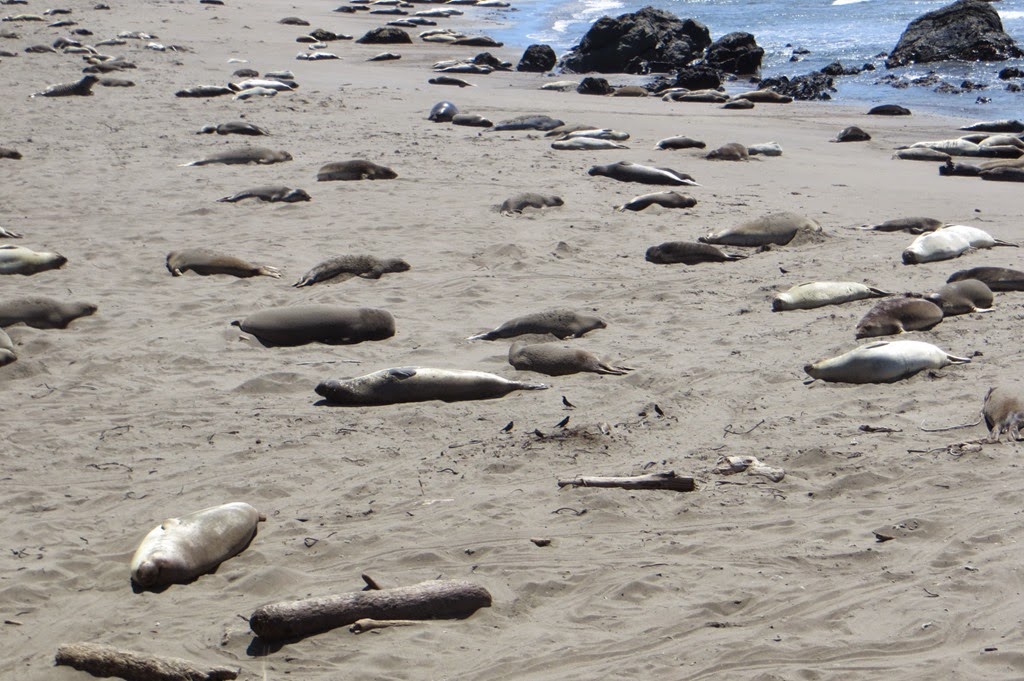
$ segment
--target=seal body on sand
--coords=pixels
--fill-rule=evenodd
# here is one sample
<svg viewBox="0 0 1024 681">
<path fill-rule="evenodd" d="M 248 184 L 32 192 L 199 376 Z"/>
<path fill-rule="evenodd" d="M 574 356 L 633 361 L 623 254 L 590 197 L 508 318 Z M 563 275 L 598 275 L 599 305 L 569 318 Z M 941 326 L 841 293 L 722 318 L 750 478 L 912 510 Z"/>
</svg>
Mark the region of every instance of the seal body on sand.
<svg viewBox="0 0 1024 681">
<path fill-rule="evenodd" d="M 629 149 L 626 145 L 621 144 L 612 140 L 582 136 L 572 137 L 572 138 L 556 140 L 551 144 L 551 148 L 557 150 L 581 150 L 585 151 L 619 149 Z"/>
<path fill-rule="evenodd" d="M 928 148 L 920 147 L 916 148 L 910 148 L 897 150 L 893 155 L 893 158 L 897 158 L 903 160 L 908 160 L 938 162 L 950 162 L 952 157 L 948 154 L 944 152 Z"/>
<path fill-rule="evenodd" d="M 978 176 L 983 180 L 1011 182 L 1024 182 L 1024 168 L 1014 167 L 997 167 L 989 169 L 982 169 Z"/>
<path fill-rule="evenodd" d="M 868 141 L 872 138 L 870 135 L 862 129 L 857 126 L 848 126 L 839 132 L 835 138 L 831 141 L 839 143 L 851 142 Z"/>
<path fill-rule="evenodd" d="M 252 123 L 241 121 L 231 121 L 224 123 L 207 125 L 198 130 L 196 134 L 211 134 L 215 133 L 220 135 L 235 134 L 254 136 L 261 136 L 270 134 L 266 130 Z"/>
<path fill-rule="evenodd" d="M 510 381 L 494 374 L 478 371 L 452 370 L 418 367 L 402 367 L 382 370 L 356 378 L 340 380 L 328 380 L 320 383 L 315 390 L 329 405 L 350 406 L 375 406 L 436 400 L 448 402 L 499 398 L 518 390 L 543 390 L 549 387 L 543 384 Z"/>
<path fill-rule="evenodd" d="M 649 262 L 660 264 L 683 264 L 692 265 L 710 262 L 724 262 L 744 259 L 748 256 L 735 254 L 727 254 L 708 244 L 694 242 L 672 241 L 649 247 L 646 252 L 645 259 Z"/>
<path fill-rule="evenodd" d="M 1024 132 L 1024 123 L 1018 120 L 1012 119 L 1003 119 L 1005 120 L 983 121 L 968 125 L 960 128 L 960 130 L 1000 133 L 1019 133 Z"/>
<path fill-rule="evenodd" d="M 925 295 L 925 299 L 939 306 L 945 316 L 954 316 L 979 311 L 989 311 L 992 307 L 994 298 L 991 288 L 982 281 L 975 279 L 965 279 L 961 281 L 955 281 L 940 288 L 937 292 Z"/>
<path fill-rule="evenodd" d="M 216 164 L 270 164 L 292 160 L 292 155 L 286 151 L 275 151 L 260 147 L 249 147 L 221 152 L 204 159 L 182 164 L 182 167 L 201 166 Z"/>
<path fill-rule="evenodd" d="M 564 121 L 545 115 L 525 115 L 498 122 L 487 131 L 504 131 L 527 130 L 549 131 L 565 125 Z"/>
<path fill-rule="evenodd" d="M 385 273 L 394 273 L 407 271 L 411 268 L 406 261 L 396 258 L 387 258 L 383 259 L 367 255 L 341 255 L 323 261 L 307 272 L 294 286 L 299 287 L 309 286 L 347 274 L 353 276 L 357 276 L 369 279 L 378 279 Z"/>
<path fill-rule="evenodd" d="M 219 198 L 217 202 L 229 202 L 234 203 L 249 198 L 255 198 L 261 201 L 293 203 L 312 200 L 310 196 L 305 190 L 292 188 L 285 186 L 275 185 L 248 189 L 230 196 Z"/>
<path fill-rule="evenodd" d="M 623 212 L 627 210 L 634 211 L 641 211 L 652 205 L 658 205 L 665 208 L 689 208 L 697 205 L 697 200 L 691 196 L 680 194 L 674 191 L 666 191 L 647 194 L 635 197 L 623 205 L 616 207 L 616 210 Z"/>
<path fill-rule="evenodd" d="M 17 359 L 13 343 L 7 333 L 0 327 L 0 367 L 13 363 Z"/>
<path fill-rule="evenodd" d="M 612 366 L 602 361 L 593 353 L 577 348 L 568 348 L 549 343 L 528 344 L 523 341 L 515 341 L 510 348 L 508 358 L 509 363 L 518 370 L 533 371 L 552 376 L 559 376 L 585 372 L 612 375 L 624 375 L 630 368 Z"/>
<path fill-rule="evenodd" d="M 12 148 L 0 147 L 0 158 L 7 158 L 15 160 L 19 160 L 22 159 L 22 154 L 18 151 Z"/>
<path fill-rule="evenodd" d="M 794 99 L 788 95 L 784 95 L 769 89 L 760 89 L 736 94 L 732 99 L 745 99 L 757 103 L 791 103 Z"/>
<path fill-rule="evenodd" d="M 734 142 L 723 145 L 718 148 L 707 153 L 705 158 L 709 160 L 744 161 L 749 159 L 749 152 L 745 146 Z"/>
<path fill-rule="evenodd" d="M 811 309 L 829 305 L 834 305 L 863 299 L 889 296 L 891 293 L 856 282 L 814 282 L 799 284 L 782 293 L 777 294 L 772 301 L 772 311 L 783 311 L 801 309 Z"/>
<path fill-rule="evenodd" d="M 823 228 L 815 221 L 793 212 L 779 212 L 768 214 L 733 227 L 698 238 L 699 242 L 725 245 L 746 246 L 755 247 L 770 244 L 785 245 L 789 243 L 800 233 L 820 233 Z"/>
<path fill-rule="evenodd" d="M 676 136 L 662 139 L 658 141 L 655 148 L 662 150 L 673 150 L 695 148 L 703 149 L 706 148 L 706 142 L 685 136 Z"/>
<path fill-rule="evenodd" d="M 971 247 L 970 241 L 962 234 L 954 230 L 942 229 L 920 235 L 902 252 L 902 260 L 904 264 L 918 264 L 955 258 L 960 256 Z"/>
<path fill-rule="evenodd" d="M 468 340 L 490 340 L 503 339 L 528 334 L 550 334 L 560 339 L 580 337 L 595 329 L 606 328 L 606 323 L 597 317 L 579 314 L 568 309 L 555 309 L 514 318 L 487 332 L 469 337 Z"/>
<path fill-rule="evenodd" d="M 624 182 L 634 182 L 646 184 L 679 186 L 680 185 L 699 186 L 690 175 L 666 168 L 647 166 L 623 161 L 616 163 L 592 166 L 587 173 L 592 176 L 604 176 Z"/>
<path fill-rule="evenodd" d="M 857 339 L 897 334 L 909 331 L 930 329 L 943 320 L 943 311 L 939 306 L 927 300 L 919 298 L 903 297 L 889 299 L 877 303 L 858 323 L 854 334 Z"/>
<path fill-rule="evenodd" d="M 505 200 L 499 208 L 499 212 L 503 215 L 507 216 L 522 213 L 525 208 L 535 208 L 539 209 L 562 206 L 564 202 L 561 197 L 550 195 L 544 195 L 531 192 L 527 192 L 516 195 Z"/>
<path fill-rule="evenodd" d="M 888 220 L 881 223 L 869 225 L 863 225 L 860 229 L 889 232 L 904 231 L 917 235 L 927 232 L 933 232 L 943 227 L 943 222 L 932 218 L 924 217 L 907 217 Z"/>
<path fill-rule="evenodd" d="M 964 280 L 975 279 L 983 282 L 993 291 L 1024 291 L 1024 272 L 1008 268 L 996 267 L 978 267 L 955 272 L 947 279 L 947 283 L 951 283 Z"/>
<path fill-rule="evenodd" d="M 258 522 L 265 519 L 255 508 L 245 502 L 234 502 L 165 520 L 145 536 L 131 560 L 131 580 L 139 588 L 157 588 L 169 585 L 186 583 L 216 568 L 219 564 L 241 552 L 250 543 L 256 532 Z"/>
<path fill-rule="evenodd" d="M 489 119 L 479 114 L 464 114 L 460 113 L 453 116 L 451 122 L 454 125 L 488 128 L 493 126 L 493 122 Z"/>
<path fill-rule="evenodd" d="M 858 383 L 880 383 L 893 382 L 913 375 L 925 369 L 940 369 L 951 364 L 969 363 L 971 359 L 954 356 L 929 343 L 903 340 L 899 341 L 882 341 L 870 343 L 833 358 L 822 360 L 804 367 L 805 372 L 813 378 L 833 382 Z"/>
<path fill-rule="evenodd" d="M 472 87 L 475 85 L 468 82 L 463 79 L 454 77 L 441 75 L 433 78 L 428 79 L 428 83 L 432 84 L 453 86 L 457 86 L 461 88 L 466 87 Z"/>
<path fill-rule="evenodd" d="M 459 111 L 455 104 L 446 100 L 437 103 L 432 108 L 428 116 L 428 120 L 435 122 L 451 122 L 453 118 Z"/>
<path fill-rule="evenodd" d="M 984 400 L 982 412 L 989 434 L 988 441 L 993 443 L 999 441 L 1003 433 L 1007 433 L 1008 441 L 1016 441 L 1020 439 L 1019 429 L 1024 422 L 1024 401 L 1019 390 L 1013 390 L 1007 387 L 1000 386 L 989 389 Z"/>
<path fill-rule="evenodd" d="M 166 258 L 166 267 L 173 276 L 179 276 L 188 271 L 192 271 L 199 275 L 205 276 L 217 274 L 224 274 L 242 278 L 247 278 L 257 276 L 269 276 L 275 278 L 280 278 L 280 272 L 276 267 L 256 265 L 240 258 L 205 249 L 198 248 L 169 252 Z"/>
<path fill-rule="evenodd" d="M 48 252 L 36 252 L 30 249 L 19 246 L 9 245 L 1 245 L 0 250 L 0 274 L 11 274 L 30 275 L 49 270 L 61 268 L 67 262 L 67 258 L 60 254 Z"/>
<path fill-rule="evenodd" d="M 6 327 L 21 323 L 37 329 L 66 329 L 69 323 L 77 318 L 94 314 L 98 308 L 95 304 L 82 302 L 64 303 L 48 298 L 40 297 L 0 300 L 0 327 Z"/>
<path fill-rule="evenodd" d="M 397 173 L 391 169 L 366 160 L 357 159 L 353 160 L 328 163 L 321 167 L 317 176 L 317 181 L 350 181 L 365 180 L 394 179 L 398 177 Z"/>
<path fill-rule="evenodd" d="M 181 98 L 202 98 L 222 96 L 235 94 L 236 90 L 232 89 L 231 87 L 218 85 L 199 85 L 180 90 L 175 93 L 175 96 Z"/>
<path fill-rule="evenodd" d="M 97 76 L 90 74 L 85 76 L 75 83 L 67 83 L 51 85 L 44 90 L 31 95 L 30 98 L 39 97 L 87 96 L 92 96 L 91 87 L 100 80 Z"/>
<path fill-rule="evenodd" d="M 990 234 L 985 231 L 975 227 L 966 225 L 951 225 L 944 227 L 942 231 L 956 233 L 964 237 L 972 248 L 990 248 L 996 246 L 1019 247 L 1019 245 L 994 238 Z"/>
<path fill-rule="evenodd" d="M 355 308 L 324 304 L 308 304 L 265 309 L 231 324 L 252 335 L 265 346 L 295 346 L 318 342 L 332 345 L 353 344 L 365 341 L 383 340 L 392 337 L 395 332 L 394 318 L 386 310 L 371 308 Z"/>
<path fill-rule="evenodd" d="M 894 104 L 885 104 L 872 107 L 867 113 L 867 115 L 901 116 L 906 115 L 911 115 L 911 111 L 903 106 Z"/>
</svg>

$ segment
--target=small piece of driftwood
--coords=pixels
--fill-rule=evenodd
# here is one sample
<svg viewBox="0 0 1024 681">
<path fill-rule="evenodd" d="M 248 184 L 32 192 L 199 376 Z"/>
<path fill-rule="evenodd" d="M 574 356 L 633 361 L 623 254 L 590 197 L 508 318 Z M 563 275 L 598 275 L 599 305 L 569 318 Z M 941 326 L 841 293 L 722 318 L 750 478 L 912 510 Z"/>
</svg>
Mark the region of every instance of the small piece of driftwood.
<svg viewBox="0 0 1024 681">
<path fill-rule="evenodd" d="M 135 652 L 119 650 L 109 646 L 89 643 L 73 643 L 59 646 L 56 655 L 56 665 L 65 665 L 101 677 L 119 677 L 128 681 L 216 681 L 237 679 L 240 669 L 220 666 L 203 667 L 184 659 L 168 657 L 159 657 Z"/>
<path fill-rule="evenodd" d="M 715 472 L 720 474 L 727 475 L 746 471 L 750 474 L 763 476 L 774 482 L 779 482 L 786 476 L 783 468 L 769 466 L 759 461 L 755 456 L 724 456 L 720 458 Z"/>
<path fill-rule="evenodd" d="M 668 471 L 629 477 L 600 477 L 586 476 L 568 480 L 560 480 L 556 483 L 559 487 L 574 486 L 634 489 L 657 489 L 681 491 L 693 491 L 695 487 L 694 478 L 687 476 L 678 476 L 672 471 Z"/>
<path fill-rule="evenodd" d="M 432 580 L 410 586 L 357 592 L 334 596 L 276 603 L 259 607 L 250 618 L 250 627 L 257 636 L 266 641 L 277 641 L 301 638 L 351 624 L 361 619 L 390 620 L 406 619 L 417 620 L 467 617 L 480 608 L 491 606 L 492 598 L 488 591 L 480 586 L 463 580 Z"/>
<path fill-rule="evenodd" d="M 368 618 L 363 618 L 353 623 L 349 628 L 350 632 L 358 634 L 378 629 L 409 626 L 423 624 L 423 620 L 379 620 Z"/>
</svg>

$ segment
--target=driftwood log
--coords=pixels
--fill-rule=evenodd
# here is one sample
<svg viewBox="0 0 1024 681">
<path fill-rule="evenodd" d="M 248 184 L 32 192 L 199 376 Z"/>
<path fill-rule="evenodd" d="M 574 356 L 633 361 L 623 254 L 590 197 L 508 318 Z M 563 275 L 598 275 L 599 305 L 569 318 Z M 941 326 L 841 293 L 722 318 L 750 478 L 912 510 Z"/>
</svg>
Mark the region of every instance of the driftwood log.
<svg viewBox="0 0 1024 681">
<path fill-rule="evenodd" d="M 56 654 L 56 665 L 64 665 L 101 677 L 119 677 L 128 681 L 218 681 L 237 679 L 239 668 L 220 667 L 201 667 L 185 659 L 166 657 L 157 657 L 135 652 L 118 650 L 109 646 L 87 643 L 60 645 Z"/>
<path fill-rule="evenodd" d="M 482 587 L 463 580 L 432 580 L 410 586 L 358 592 L 322 598 L 315 598 L 271 604 L 260 607 L 250 616 L 250 628 L 260 638 L 266 641 L 277 641 L 299 638 L 320 633 L 367 618 L 378 620 L 413 619 L 417 620 L 467 617 L 480 608 L 491 606 L 492 598 L 488 591 Z"/>
<path fill-rule="evenodd" d="M 559 487 L 572 486 L 595 487 L 612 487 L 628 489 L 659 489 L 681 491 L 693 491 L 695 487 L 694 479 L 689 476 L 678 476 L 672 471 L 668 471 L 638 476 L 626 477 L 583 477 L 567 480 L 559 480 L 557 483 Z"/>
</svg>

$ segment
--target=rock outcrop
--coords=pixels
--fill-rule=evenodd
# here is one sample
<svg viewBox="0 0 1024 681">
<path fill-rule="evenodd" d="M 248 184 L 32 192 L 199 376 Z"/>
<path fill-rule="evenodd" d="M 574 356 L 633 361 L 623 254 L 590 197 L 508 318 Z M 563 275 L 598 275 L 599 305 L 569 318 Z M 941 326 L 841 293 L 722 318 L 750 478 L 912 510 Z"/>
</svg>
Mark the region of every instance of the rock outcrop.
<svg viewBox="0 0 1024 681">
<path fill-rule="evenodd" d="M 544 44 L 535 44 L 527 47 L 516 68 L 517 71 L 526 72 L 536 72 L 541 73 L 551 71 L 557 62 L 557 58 L 553 48 Z"/>
<path fill-rule="evenodd" d="M 982 0 L 958 0 L 952 4 L 925 14 L 910 23 L 885 62 L 887 69 L 911 64 L 953 60 L 970 61 L 999 61 L 1024 56 L 1022 51 L 1011 37 L 1004 32 L 998 13 L 989 3 Z"/>
<path fill-rule="evenodd" d="M 752 34 L 744 32 L 734 32 L 721 37 L 709 46 L 704 59 L 705 63 L 721 71 L 736 74 L 754 74 L 759 72 L 764 52 L 763 48 L 757 45 L 755 38 Z"/>
</svg>

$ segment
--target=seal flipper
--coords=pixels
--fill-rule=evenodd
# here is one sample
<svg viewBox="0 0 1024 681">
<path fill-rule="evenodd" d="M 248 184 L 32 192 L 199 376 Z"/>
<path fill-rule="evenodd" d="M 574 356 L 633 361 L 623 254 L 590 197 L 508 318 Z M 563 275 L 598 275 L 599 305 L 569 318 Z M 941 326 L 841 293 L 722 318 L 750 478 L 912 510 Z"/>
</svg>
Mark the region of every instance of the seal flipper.
<svg viewBox="0 0 1024 681">
<path fill-rule="evenodd" d="M 1003 241 L 998 239 L 994 239 L 994 246 L 1020 247 L 1019 244 Z"/>
<path fill-rule="evenodd" d="M 868 287 L 868 291 L 870 292 L 870 297 L 885 297 L 893 295 L 891 292 L 887 292 L 883 290 L 873 287 Z"/>
<path fill-rule="evenodd" d="M 416 367 L 400 367 L 398 368 L 394 368 L 388 369 L 388 378 L 400 381 L 414 377 L 416 375 L 417 371 Z"/>
</svg>

